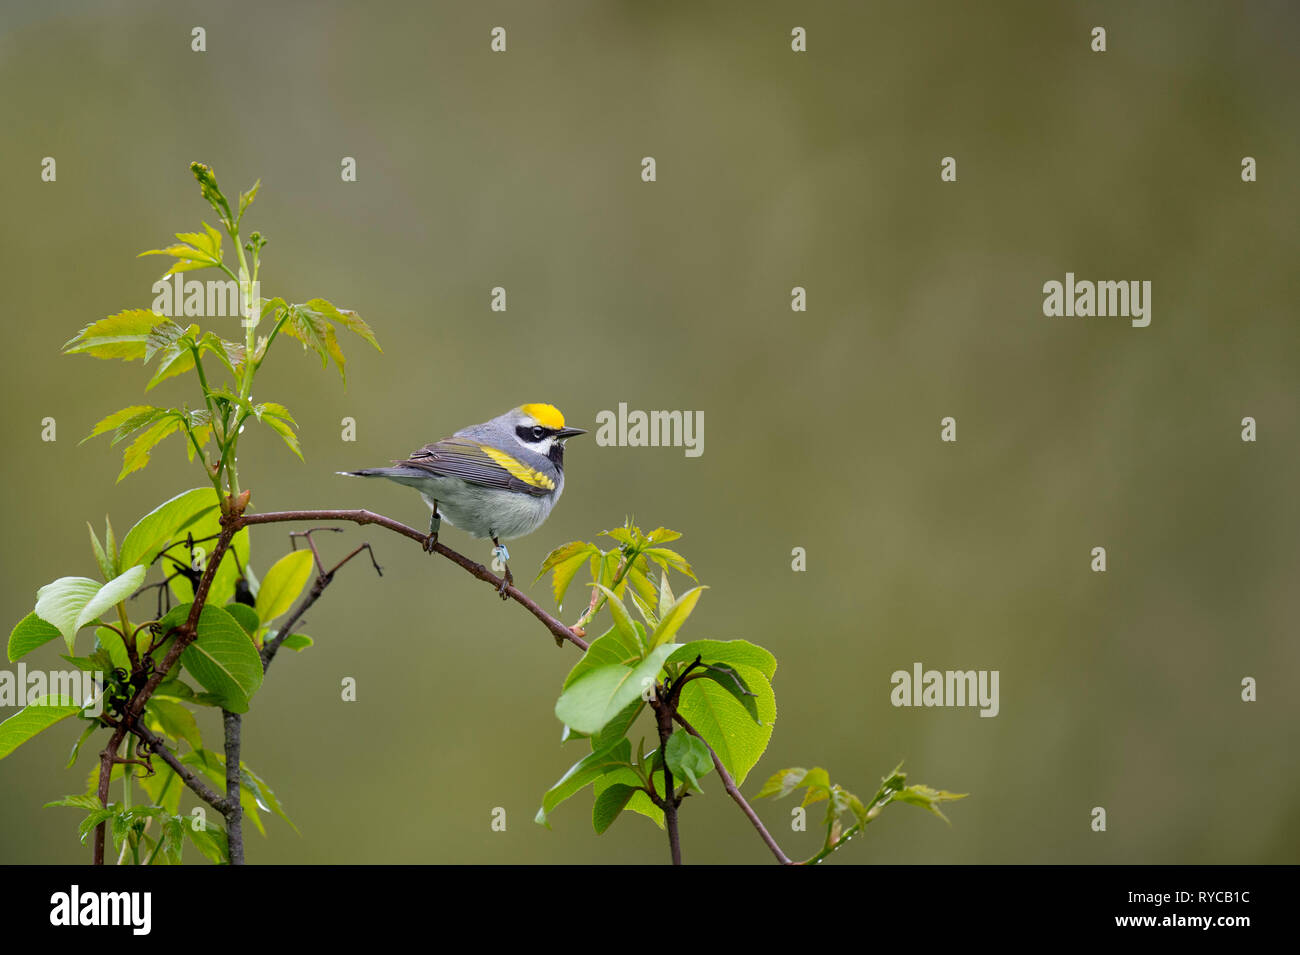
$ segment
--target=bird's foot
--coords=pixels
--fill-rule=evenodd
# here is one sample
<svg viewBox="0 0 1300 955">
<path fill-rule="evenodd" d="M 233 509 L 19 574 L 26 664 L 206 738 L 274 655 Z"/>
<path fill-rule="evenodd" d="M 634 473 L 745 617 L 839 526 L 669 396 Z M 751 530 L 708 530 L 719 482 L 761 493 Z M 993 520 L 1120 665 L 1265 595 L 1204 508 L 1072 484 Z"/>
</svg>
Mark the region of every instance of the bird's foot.
<svg viewBox="0 0 1300 955">
<path fill-rule="evenodd" d="M 508 549 L 494 537 L 493 557 L 500 560 L 504 569 L 504 575 L 498 588 L 498 593 L 504 601 L 508 597 L 507 590 L 513 583 L 513 577 L 508 566 L 509 554 Z"/>
</svg>

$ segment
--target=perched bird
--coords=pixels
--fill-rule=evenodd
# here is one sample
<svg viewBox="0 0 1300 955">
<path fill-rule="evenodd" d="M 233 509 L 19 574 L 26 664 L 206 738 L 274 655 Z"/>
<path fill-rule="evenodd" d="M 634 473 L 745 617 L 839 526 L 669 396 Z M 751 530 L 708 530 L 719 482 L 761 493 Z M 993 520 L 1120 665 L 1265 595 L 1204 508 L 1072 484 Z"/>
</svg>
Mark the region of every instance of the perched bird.
<svg viewBox="0 0 1300 955">
<path fill-rule="evenodd" d="M 432 511 L 425 551 L 433 552 L 442 519 L 478 539 L 491 538 L 495 553 L 505 564 L 510 555 L 500 541 L 522 537 L 537 529 L 546 519 L 564 488 L 563 455 L 567 438 L 586 433 L 584 429 L 566 427 L 562 413 L 551 404 L 536 403 L 519 406 L 487 422 L 468 427 L 423 448 L 391 466 L 337 473 L 350 476 L 381 477 L 417 489 Z M 499 593 L 504 598 L 513 578 L 507 565 Z"/>
</svg>

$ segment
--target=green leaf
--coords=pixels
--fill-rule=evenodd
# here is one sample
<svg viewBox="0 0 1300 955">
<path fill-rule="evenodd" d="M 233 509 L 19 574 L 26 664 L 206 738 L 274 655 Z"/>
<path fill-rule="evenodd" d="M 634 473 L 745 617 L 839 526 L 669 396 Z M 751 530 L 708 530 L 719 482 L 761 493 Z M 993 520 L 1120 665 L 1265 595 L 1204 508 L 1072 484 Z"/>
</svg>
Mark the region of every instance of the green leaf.
<svg viewBox="0 0 1300 955">
<path fill-rule="evenodd" d="M 84 844 L 91 833 L 100 823 L 116 817 L 120 808 L 115 802 L 108 807 L 93 810 L 79 825 L 79 835 L 81 843 Z"/>
<path fill-rule="evenodd" d="M 661 830 L 665 828 L 664 814 L 651 800 L 648 793 L 638 790 L 633 793 L 624 811 L 635 812 L 648 818 L 656 824 Z M 610 787 L 616 785 L 626 785 L 639 788 L 642 784 L 640 778 L 628 767 L 610 773 L 596 780 L 592 789 L 597 799 Z M 660 761 L 657 769 L 652 775 L 657 791 L 662 792 L 664 788 L 662 761 Z"/>
<path fill-rule="evenodd" d="M 0 723 L 0 759 L 5 758 L 19 746 L 51 726 L 78 713 L 82 708 L 67 696 L 41 696 L 9 719 Z"/>
<path fill-rule="evenodd" d="M 751 691 L 756 694 L 755 702 L 761 723 L 757 723 L 731 693 L 711 680 L 691 680 L 683 686 L 679 702 L 679 712 L 705 739 L 739 784 L 758 761 L 770 740 L 776 715 L 776 705 L 770 682 L 760 670 L 741 664 L 734 664 L 735 668 Z"/>
<path fill-rule="evenodd" d="M 654 648 L 635 668 L 620 664 L 598 666 L 580 677 L 564 690 L 555 707 L 556 716 L 577 731 L 592 734 L 598 733 L 630 703 L 639 698 L 654 682 L 668 656 L 678 647 L 675 643 Z"/>
<path fill-rule="evenodd" d="M 334 360 L 346 385 L 345 359 L 336 337 L 334 329 L 326 317 L 308 305 L 291 305 L 288 309 L 288 316 L 282 327 L 283 331 L 302 342 L 304 346 L 312 349 L 322 359 L 322 367 L 326 367 L 330 359 Z"/>
<path fill-rule="evenodd" d="M 157 370 L 146 386 L 145 391 L 151 390 L 163 381 L 195 369 L 195 357 L 188 340 L 183 339 L 164 348 Z"/>
<path fill-rule="evenodd" d="M 100 542 L 91 524 L 87 521 L 87 526 L 95 557 L 105 581 L 110 580 L 116 575 L 112 562 Z"/>
<path fill-rule="evenodd" d="M 659 547 L 648 548 L 644 553 L 646 557 L 660 565 L 665 570 L 670 568 L 687 575 L 693 579 L 697 579 L 690 564 L 679 554 L 667 548 Z"/>
<path fill-rule="evenodd" d="M 146 568 L 142 566 L 133 566 L 101 587 L 98 591 L 82 609 L 76 621 L 76 628 L 79 629 L 97 619 L 106 611 L 129 597 L 138 590 L 146 574 Z"/>
<path fill-rule="evenodd" d="M 373 332 L 366 322 L 354 311 L 346 309 L 340 309 L 326 300 L 319 298 L 313 298 L 306 303 L 307 308 L 312 310 L 333 322 L 341 325 L 371 345 L 377 350 L 382 351 Z"/>
<path fill-rule="evenodd" d="M 774 676 L 777 664 L 775 657 L 766 649 L 744 640 L 696 640 L 681 645 L 680 649 L 668 661 L 672 663 L 689 663 L 699 656 L 704 663 L 713 663 L 749 666 L 759 670 L 770 681 Z"/>
<path fill-rule="evenodd" d="M 241 219 L 247 208 L 252 204 L 256 197 L 260 188 L 260 177 L 247 192 L 241 192 L 238 204 L 237 221 Z"/>
<path fill-rule="evenodd" d="M 235 619 L 223 609 L 209 604 L 204 607 L 199 617 L 196 639 L 183 651 L 181 659 L 184 666 L 202 686 L 221 698 L 224 708 L 237 713 L 247 712 L 251 698 L 262 683 L 263 673 L 260 656 L 249 637 Z"/>
<path fill-rule="evenodd" d="M 145 575 L 145 568 L 136 566 L 104 585 L 88 578 L 65 577 L 44 586 L 38 592 L 35 612 L 37 616 L 55 626 L 64 637 L 69 653 L 73 652 L 74 636 L 80 628 L 94 621 L 105 611 L 137 590 Z"/>
<path fill-rule="evenodd" d="M 176 740 L 186 742 L 195 750 L 203 749 L 201 735 L 193 713 L 179 702 L 154 697 L 150 699 L 146 707 L 146 716 L 152 729 Z"/>
<path fill-rule="evenodd" d="M 234 617 L 244 630 L 251 637 L 255 637 L 257 630 L 261 627 L 261 622 L 254 608 L 242 603 L 230 603 L 223 608 Z"/>
<path fill-rule="evenodd" d="M 638 791 L 636 787 L 620 783 L 616 783 L 609 786 L 596 797 L 593 808 L 593 826 L 597 834 L 603 834 L 627 805 L 634 794 Z"/>
<path fill-rule="evenodd" d="M 804 783 L 809 771 L 801 767 L 779 770 L 767 779 L 757 794 L 755 798 L 784 798 Z"/>
<path fill-rule="evenodd" d="M 572 580 L 587 558 L 600 552 L 594 545 L 583 541 L 572 541 L 553 550 L 544 561 L 538 574 L 536 580 L 540 580 L 548 571 L 554 570 L 552 588 L 557 606 L 561 609 L 565 594 Z"/>
<path fill-rule="evenodd" d="M 706 774 L 714 768 L 707 744 L 685 731 L 678 730 L 669 737 L 665 749 L 665 763 L 676 779 L 686 779 L 697 792 L 704 793 L 697 778 Z"/>
<path fill-rule="evenodd" d="M 659 527 L 649 533 L 646 537 L 649 542 L 657 545 L 667 543 L 682 537 L 681 533 L 663 527 Z"/>
<path fill-rule="evenodd" d="M 278 417 L 267 415 L 261 421 L 268 426 L 280 436 L 288 448 L 301 460 L 305 460 L 296 434 L 291 425 L 284 420 Z"/>
<path fill-rule="evenodd" d="M 226 772 L 224 755 L 207 750 L 196 750 L 181 757 L 182 763 L 200 770 L 212 781 L 219 791 L 224 792 L 226 785 Z M 265 829 L 258 810 L 268 808 L 258 801 L 258 795 L 250 786 L 251 779 L 247 774 L 246 768 L 241 762 L 241 775 L 240 804 L 246 816 L 250 819 L 261 834 L 265 835 Z"/>
<path fill-rule="evenodd" d="M 703 674 L 699 679 L 711 679 L 736 698 L 756 722 L 761 722 L 757 710 L 756 696 L 747 686 L 737 670 L 729 664 L 702 664 Z"/>
<path fill-rule="evenodd" d="M 129 566 L 137 564 L 150 565 L 157 557 L 159 552 L 183 531 L 205 514 L 216 509 L 218 504 L 215 492 L 210 486 L 186 491 L 168 500 L 144 516 L 130 529 L 122 543 L 121 563 Z"/>
<path fill-rule="evenodd" d="M 93 721 L 88 723 L 83 732 L 71 749 L 65 768 L 71 768 L 75 763 L 81 747 L 93 734 L 99 727 L 98 721 Z"/>
<path fill-rule="evenodd" d="M 122 422 L 117 428 L 110 442 L 110 446 L 115 446 L 128 438 L 136 435 L 148 426 L 153 424 L 174 414 L 171 410 L 153 407 L 149 407 Z"/>
<path fill-rule="evenodd" d="M 249 789 L 262 809 L 273 812 L 287 823 L 298 833 L 297 827 L 286 813 L 274 792 L 264 779 L 245 764 L 241 762 L 241 785 Z"/>
<path fill-rule="evenodd" d="M 101 809 L 102 805 L 96 796 L 87 793 L 64 796 L 64 798 L 44 804 L 42 808 L 69 807 L 92 811 Z"/>
<path fill-rule="evenodd" d="M 313 569 L 313 557 L 310 550 L 295 550 L 285 555 L 268 570 L 262 581 L 256 600 L 256 611 L 261 622 L 267 623 L 291 609 L 311 577 Z"/>
<path fill-rule="evenodd" d="M 625 578 L 632 588 L 634 600 L 638 605 L 644 618 L 645 612 L 644 607 L 652 606 L 656 602 L 657 592 L 655 584 L 648 578 L 648 566 L 644 555 L 637 555 L 627 573 Z"/>
<path fill-rule="evenodd" d="M 610 610 L 617 628 L 624 638 L 625 645 L 637 647 L 642 650 L 639 637 L 634 623 L 620 597 L 608 588 L 600 585 L 596 585 L 605 596 L 607 605 Z M 638 657 L 643 656 L 643 651 Z"/>
<path fill-rule="evenodd" d="M 187 336 L 188 331 L 197 332 L 199 328 L 195 325 L 191 325 L 187 328 L 170 319 L 166 319 L 154 326 L 147 337 L 144 360 L 147 364 L 155 354 Z"/>
<path fill-rule="evenodd" d="M 284 405 L 274 402 L 264 402 L 257 405 L 253 408 L 255 416 L 260 420 L 265 416 L 273 417 L 282 419 L 291 425 L 298 425 L 290 412 Z"/>
<path fill-rule="evenodd" d="M 604 750 L 592 753 L 572 766 L 545 794 L 542 805 L 535 817 L 536 822 L 549 828 L 548 816 L 560 804 L 605 774 L 620 767 L 630 767 L 631 745 L 627 739 L 621 739 L 614 745 Z"/>
<path fill-rule="evenodd" d="M 60 629 L 53 624 L 42 619 L 33 611 L 17 623 L 11 632 L 8 644 L 8 658 L 10 662 L 16 661 L 23 656 L 62 634 Z"/>
<path fill-rule="evenodd" d="M 644 651 L 638 640 L 629 640 L 625 634 L 615 626 L 591 643 L 583 656 L 567 675 L 562 688 L 566 689 L 584 675 L 601 666 L 612 664 L 622 664 L 626 666 L 634 666 L 644 658 Z"/>
<path fill-rule="evenodd" d="M 125 360 L 144 359 L 146 352 L 146 345 L 149 333 L 157 324 L 169 320 L 146 309 L 128 309 L 88 325 L 62 347 L 65 354 L 85 353 L 98 358 L 119 358 Z"/>
<path fill-rule="evenodd" d="M 287 636 L 281 645 L 284 649 L 285 648 L 300 652 L 314 644 L 313 640 L 310 636 L 295 633 Z"/>
<path fill-rule="evenodd" d="M 659 625 L 655 629 L 650 638 L 650 644 L 652 648 L 668 643 L 682 626 L 695 608 L 705 586 L 698 586 L 686 592 L 665 609 L 661 605 Z"/>
<path fill-rule="evenodd" d="M 166 417 L 141 432 L 127 448 L 123 457 L 123 466 L 116 480 L 120 482 L 126 476 L 147 466 L 150 459 L 152 449 L 165 438 L 181 429 L 183 418 L 177 413 L 169 412 Z"/>
<path fill-rule="evenodd" d="M 235 534 L 213 578 L 208 597 L 208 603 L 215 606 L 224 606 L 232 599 L 239 576 L 239 568 L 243 568 L 252 581 L 252 570 L 249 560 L 249 528 L 243 528 Z M 219 510 L 215 508 L 200 516 L 189 526 L 184 529 L 187 534 L 192 534 L 196 541 L 206 541 L 198 545 L 209 556 L 216 544 L 216 537 L 222 530 Z M 178 576 L 171 580 L 169 586 L 178 601 L 183 603 L 194 600 L 193 588 L 188 580 Z M 188 548 L 179 546 L 168 553 L 176 555 L 183 565 L 190 562 Z M 215 493 L 208 489 L 210 499 L 215 502 Z M 184 540 L 185 536 L 178 533 L 175 540 Z"/>
<path fill-rule="evenodd" d="M 915 805 L 925 809 L 947 822 L 950 822 L 937 805 L 937 803 L 965 798 L 968 794 L 960 794 L 934 789 L 923 784 L 914 784 L 895 791 L 891 796 L 889 801 L 895 801 Z"/>
<path fill-rule="evenodd" d="M 591 738 L 593 751 L 599 750 L 614 744 L 619 739 L 625 736 L 646 704 L 644 700 L 638 698 L 608 722 L 600 732 Z"/>
<path fill-rule="evenodd" d="M 660 578 L 659 595 L 657 613 L 661 620 L 665 616 L 675 603 L 675 598 L 669 582 L 667 573 L 661 573 Z"/>
<path fill-rule="evenodd" d="M 228 840 L 225 831 L 209 819 L 204 830 L 195 830 L 192 820 L 186 820 L 183 825 L 184 831 L 198 850 L 211 861 L 218 864 L 227 864 L 229 860 Z"/>
</svg>

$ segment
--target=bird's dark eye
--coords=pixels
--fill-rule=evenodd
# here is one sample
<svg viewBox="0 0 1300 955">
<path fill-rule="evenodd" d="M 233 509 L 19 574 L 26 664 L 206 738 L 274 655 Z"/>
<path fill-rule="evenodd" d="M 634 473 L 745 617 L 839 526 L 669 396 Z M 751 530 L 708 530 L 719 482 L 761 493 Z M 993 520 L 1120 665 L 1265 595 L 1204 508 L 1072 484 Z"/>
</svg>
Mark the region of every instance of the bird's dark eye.
<svg viewBox="0 0 1300 955">
<path fill-rule="evenodd" d="M 531 431 L 533 439 L 539 441 L 545 437 L 545 429 L 539 426 L 534 426 Z"/>
</svg>

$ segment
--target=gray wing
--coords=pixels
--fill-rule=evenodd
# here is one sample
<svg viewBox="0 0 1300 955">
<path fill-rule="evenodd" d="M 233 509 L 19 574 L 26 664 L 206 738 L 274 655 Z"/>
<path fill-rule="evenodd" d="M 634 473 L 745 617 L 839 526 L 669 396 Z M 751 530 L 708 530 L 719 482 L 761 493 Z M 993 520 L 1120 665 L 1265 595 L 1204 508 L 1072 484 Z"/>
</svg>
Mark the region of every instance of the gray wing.
<svg viewBox="0 0 1300 955">
<path fill-rule="evenodd" d="M 407 467 L 439 476 L 455 477 L 478 486 L 526 493 L 536 496 L 545 496 L 554 485 L 547 486 L 548 479 L 504 452 L 497 451 L 495 460 L 478 442 L 466 437 L 453 436 L 426 446 L 415 452 L 406 460 L 394 463 L 399 467 Z"/>
</svg>

